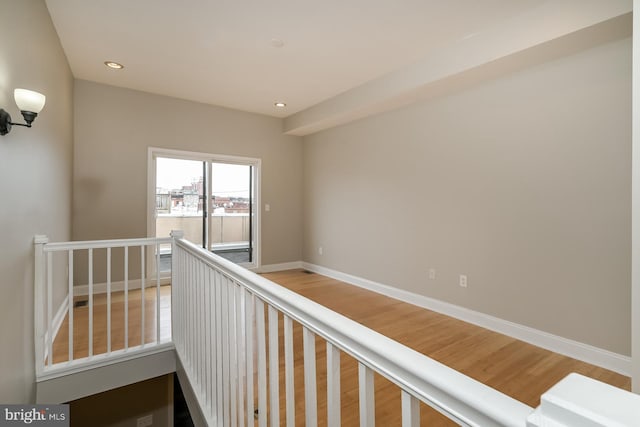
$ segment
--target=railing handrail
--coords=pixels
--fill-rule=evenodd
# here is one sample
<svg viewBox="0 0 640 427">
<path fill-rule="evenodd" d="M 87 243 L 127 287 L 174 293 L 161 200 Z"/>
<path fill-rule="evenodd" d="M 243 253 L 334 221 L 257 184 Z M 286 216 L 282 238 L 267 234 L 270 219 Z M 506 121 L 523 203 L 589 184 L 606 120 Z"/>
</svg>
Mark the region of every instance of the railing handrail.
<svg viewBox="0 0 640 427">
<path fill-rule="evenodd" d="M 95 249 L 99 249 L 119 247 L 128 247 L 135 246 L 172 243 L 173 239 L 170 237 L 156 238 L 158 237 L 151 237 L 147 238 L 119 239 L 103 240 L 81 241 L 57 242 L 44 244 L 44 252 L 52 252 L 74 250 Z"/>
<path fill-rule="evenodd" d="M 175 243 L 209 266 L 220 270 L 225 274 L 241 283 L 261 299 L 358 360 L 418 399 L 435 408 L 460 424 L 472 426 L 487 426 L 494 425 L 523 427 L 533 408 L 397 342 L 327 308 L 211 253 L 184 239 L 176 239 Z"/>
<path fill-rule="evenodd" d="M 158 218 L 202 218 L 202 210 L 198 213 L 176 214 L 176 215 L 165 213 L 158 213 Z M 215 212 L 210 215 L 220 217 L 249 217 L 249 212 L 225 212 L 223 213 Z"/>
<path fill-rule="evenodd" d="M 156 259 L 156 275 L 146 274 L 147 263 L 144 248 L 150 246 L 159 249 L 161 244 L 172 244 L 173 237 L 157 237 L 85 241 L 49 242 L 47 237 L 38 235 L 34 239 L 35 250 L 34 289 L 34 323 L 36 379 L 39 381 L 102 366 L 111 360 L 112 362 L 151 353 L 168 348 L 173 348 L 173 342 L 160 341 L 160 296 L 161 276 L 158 271 L 160 260 L 160 251 L 149 251 Z M 143 299 L 147 282 L 156 281 L 156 341 L 147 341 L 141 332 L 141 345 L 132 347 L 127 339 L 128 323 L 127 295 L 124 299 L 125 324 L 124 329 L 124 350 L 111 350 L 111 293 L 116 283 L 122 283 L 125 293 L 136 280 Z M 75 290 L 74 275 L 74 251 L 88 251 L 88 296 L 88 356 L 77 358 L 73 356 L 74 345 L 73 332 L 75 323 L 73 319 Z M 93 354 L 93 293 L 99 283 L 94 283 L 92 250 L 106 249 L 106 277 L 100 285 L 105 285 L 107 297 L 107 349 L 105 354 Z M 67 252 L 67 277 L 64 283 L 57 282 L 66 288 L 66 297 L 57 309 L 53 304 L 53 255 L 60 252 Z M 64 317 L 68 315 L 69 338 L 68 361 L 53 363 L 53 342 Z M 112 248 L 124 248 L 124 281 L 113 282 L 111 274 Z M 139 247 L 142 254 L 140 261 L 140 275 L 134 279 L 129 277 L 128 249 Z M 62 313 L 62 317 L 58 317 L 58 327 L 53 324 L 53 312 Z M 144 329 L 144 310 L 141 310 L 141 329 Z"/>
</svg>

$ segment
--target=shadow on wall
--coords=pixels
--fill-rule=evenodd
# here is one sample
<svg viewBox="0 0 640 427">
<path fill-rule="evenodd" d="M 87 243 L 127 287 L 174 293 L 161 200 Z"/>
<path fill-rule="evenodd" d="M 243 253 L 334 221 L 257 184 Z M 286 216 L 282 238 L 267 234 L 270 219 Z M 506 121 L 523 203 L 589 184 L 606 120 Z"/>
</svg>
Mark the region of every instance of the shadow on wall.
<svg viewBox="0 0 640 427">
<path fill-rule="evenodd" d="M 83 398 L 70 402 L 71 426 L 114 427 L 133 427 L 137 425 L 140 418 L 151 417 L 153 426 L 168 426 L 174 394 L 174 379 L 172 374 L 158 377 L 148 380 Z M 193 424 L 180 424 L 176 423 L 175 426 L 188 426 Z"/>
</svg>

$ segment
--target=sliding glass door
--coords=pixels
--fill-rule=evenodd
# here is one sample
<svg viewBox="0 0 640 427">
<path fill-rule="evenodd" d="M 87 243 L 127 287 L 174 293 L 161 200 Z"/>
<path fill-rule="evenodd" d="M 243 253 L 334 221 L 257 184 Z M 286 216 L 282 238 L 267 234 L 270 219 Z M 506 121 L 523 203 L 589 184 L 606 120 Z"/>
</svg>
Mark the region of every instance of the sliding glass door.
<svg viewBox="0 0 640 427">
<path fill-rule="evenodd" d="M 257 185 L 260 161 L 256 159 L 232 158 L 225 156 L 205 155 L 157 149 L 150 149 L 150 165 L 154 172 L 150 184 L 155 199 L 150 234 L 159 237 L 167 237 L 172 230 L 183 230 L 186 239 L 231 261 L 249 267 L 258 267 L 257 247 L 258 233 Z M 161 248 L 162 270 L 167 271 L 170 264 L 170 246 Z"/>
<path fill-rule="evenodd" d="M 156 165 L 156 237 L 167 237 L 171 230 L 182 230 L 188 240 L 199 245 L 204 245 L 205 230 L 206 206 L 204 195 L 206 191 L 206 168 L 204 162 L 198 161 L 158 157 Z"/>
<path fill-rule="evenodd" d="M 209 233 L 210 250 L 219 255 L 237 263 L 252 263 L 253 253 L 252 223 L 253 209 L 252 197 L 253 189 L 253 167 L 249 165 L 211 162 L 211 209 Z"/>
</svg>

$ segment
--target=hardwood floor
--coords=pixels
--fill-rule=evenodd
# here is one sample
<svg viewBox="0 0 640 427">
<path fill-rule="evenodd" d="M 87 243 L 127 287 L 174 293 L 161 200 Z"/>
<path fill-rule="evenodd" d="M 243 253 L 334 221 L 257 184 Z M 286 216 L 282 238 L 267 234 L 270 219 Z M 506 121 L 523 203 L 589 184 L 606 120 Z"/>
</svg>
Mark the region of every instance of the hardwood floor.
<svg viewBox="0 0 640 427">
<path fill-rule="evenodd" d="M 291 270 L 263 275 L 267 278 L 278 283 L 438 361 L 533 407 L 539 404 L 540 395 L 571 372 L 577 372 L 624 389 L 630 390 L 630 378 L 526 343 L 464 322 L 316 274 L 308 274 L 301 270 Z M 376 426 L 400 426 L 400 390 L 381 376 L 375 375 Z M 358 413 L 357 362 L 343 353 L 341 361 L 342 425 L 358 425 Z M 317 339 L 318 394 L 319 398 L 318 412 L 320 425 L 326 425 L 326 381 L 325 377 L 326 361 L 325 345 Z M 303 389 L 300 325 L 294 331 L 296 391 Z M 455 425 L 425 405 L 421 405 L 421 425 Z M 296 425 L 304 425 L 304 400 L 296 395 Z M 281 379 L 281 391 L 285 385 Z"/>
<path fill-rule="evenodd" d="M 93 355 L 107 353 L 107 301 L 106 294 L 96 294 L 94 298 L 94 318 Z M 74 307 L 74 329 L 73 333 L 74 359 L 87 357 L 89 348 L 88 332 L 89 309 L 88 305 Z M 111 345 L 112 351 L 124 349 L 124 292 L 112 292 L 111 321 L 112 328 Z M 128 344 L 130 348 L 141 344 L 141 290 L 129 290 L 128 297 Z M 145 343 L 156 342 L 156 289 L 150 287 L 145 290 Z M 160 299 L 160 321 L 161 341 L 171 338 L 171 286 L 161 286 Z M 68 361 L 69 318 L 67 314 L 53 343 L 53 362 L 58 363 Z M 87 296 L 73 298 L 75 303 L 89 300 Z"/>
<path fill-rule="evenodd" d="M 542 349 L 497 333 L 430 311 L 316 274 L 308 274 L 301 270 L 291 270 L 263 275 L 267 278 L 317 302 L 502 392 L 533 407 L 538 406 L 540 395 L 570 372 L 577 372 L 624 389 L 630 390 L 630 379 L 619 374 Z M 341 413 L 343 426 L 358 426 L 358 376 L 357 361 L 342 353 L 341 358 Z M 377 374 L 375 380 L 376 426 L 400 426 L 400 393 L 398 388 Z M 296 426 L 304 426 L 304 393 L 302 347 L 302 328 L 294 322 L 294 349 Z M 316 339 L 318 414 L 319 426 L 326 425 L 326 344 L 320 339 Z M 94 354 L 106 352 L 106 295 L 95 295 L 94 300 Z M 86 357 L 87 353 L 88 306 L 74 309 L 74 358 Z M 112 350 L 121 349 L 124 345 L 124 295 L 120 291 L 112 296 Z M 129 291 L 129 346 L 140 345 L 140 291 Z M 155 341 L 156 309 L 155 290 L 145 292 L 146 342 Z M 161 293 L 161 335 L 163 339 L 169 338 L 171 329 L 170 286 L 163 286 Z M 66 361 L 68 356 L 68 319 L 65 319 L 54 343 L 54 362 Z M 280 391 L 281 423 L 285 421 L 283 321 L 280 316 Z M 453 425 L 449 420 L 423 404 L 421 408 L 421 424 L 430 426 Z"/>
</svg>

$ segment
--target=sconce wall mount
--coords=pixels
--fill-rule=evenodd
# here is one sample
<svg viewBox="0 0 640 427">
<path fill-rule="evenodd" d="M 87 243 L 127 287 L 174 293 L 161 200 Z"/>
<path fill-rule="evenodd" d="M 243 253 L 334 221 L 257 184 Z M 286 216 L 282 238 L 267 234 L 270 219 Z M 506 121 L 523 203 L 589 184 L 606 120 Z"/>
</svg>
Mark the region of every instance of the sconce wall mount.
<svg viewBox="0 0 640 427">
<path fill-rule="evenodd" d="M 14 97 L 16 104 L 20 110 L 23 117 L 26 123 L 13 123 L 9 113 L 3 109 L 0 109 L 0 135 L 5 135 L 11 131 L 12 126 L 17 125 L 15 126 L 31 127 L 33 122 L 44 106 L 46 99 L 46 97 L 40 93 L 24 89 L 14 89 Z"/>
</svg>

